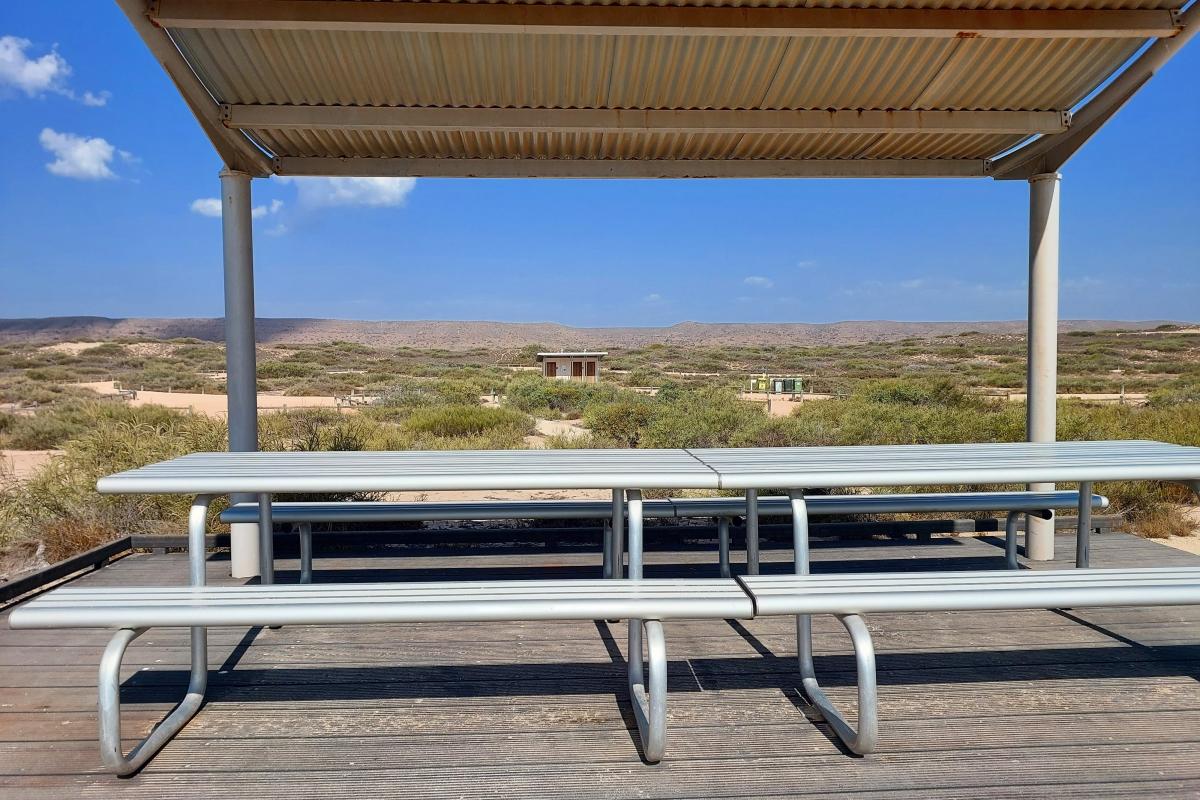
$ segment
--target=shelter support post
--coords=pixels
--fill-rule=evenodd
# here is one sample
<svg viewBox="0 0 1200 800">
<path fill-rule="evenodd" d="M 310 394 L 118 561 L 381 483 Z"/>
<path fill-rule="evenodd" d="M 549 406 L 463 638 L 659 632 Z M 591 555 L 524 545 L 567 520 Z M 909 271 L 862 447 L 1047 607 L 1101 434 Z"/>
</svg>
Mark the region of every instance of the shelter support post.
<svg viewBox="0 0 1200 800">
<path fill-rule="evenodd" d="M 1060 173 L 1034 175 L 1030 180 L 1029 268 L 1027 356 L 1027 439 L 1031 442 L 1053 442 L 1056 438 L 1056 402 L 1058 302 L 1059 285 Z M 1054 526 L 1052 521 L 1031 516 L 1026 520 L 1026 557 L 1032 561 L 1051 560 L 1054 556 Z M 1045 492 L 1054 490 L 1054 484 L 1039 483 L 1027 485 L 1030 491 Z"/>
<path fill-rule="evenodd" d="M 229 449 L 234 452 L 252 452 L 258 450 L 252 219 L 251 176 L 244 172 L 224 168 L 220 174 L 222 204 L 227 402 Z M 233 577 L 252 577 L 260 573 L 258 526 L 251 523 L 231 524 L 231 568 Z M 231 502 L 253 502 L 253 495 L 232 495 Z"/>
</svg>

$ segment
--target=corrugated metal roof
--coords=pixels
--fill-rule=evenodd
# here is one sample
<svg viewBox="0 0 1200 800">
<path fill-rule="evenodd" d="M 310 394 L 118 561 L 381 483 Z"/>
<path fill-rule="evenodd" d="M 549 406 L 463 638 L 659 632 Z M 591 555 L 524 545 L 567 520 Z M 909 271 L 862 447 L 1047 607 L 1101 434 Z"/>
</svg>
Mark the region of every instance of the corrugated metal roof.
<svg viewBox="0 0 1200 800">
<path fill-rule="evenodd" d="M 200 28 L 169 29 L 172 38 L 216 102 L 241 105 L 443 108 L 527 108 L 532 109 L 1065 111 L 1073 107 L 1124 63 L 1145 41 L 1139 38 L 952 38 L 828 36 L 735 36 L 478 33 Z M 545 132 L 315 129 L 247 129 L 256 142 L 278 157 L 602 159 L 986 159 L 1007 150 L 1030 134 L 989 132 L 867 133 L 852 131 L 777 133 L 729 132 Z M 649 2 L 558 0 L 537 5 L 793 6 L 839 8 L 1018 9 L 1175 9 L 1178 0 L 879 0 L 875 2 L 800 2 L 765 0 L 700 0 Z"/>
</svg>

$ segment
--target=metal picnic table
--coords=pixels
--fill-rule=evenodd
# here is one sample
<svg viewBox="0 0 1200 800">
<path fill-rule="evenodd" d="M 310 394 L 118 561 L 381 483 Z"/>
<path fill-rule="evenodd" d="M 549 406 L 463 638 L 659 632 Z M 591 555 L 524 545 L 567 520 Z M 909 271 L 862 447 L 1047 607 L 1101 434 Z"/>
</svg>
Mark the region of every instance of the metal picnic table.
<svg viewBox="0 0 1200 800">
<path fill-rule="evenodd" d="M 1088 441 L 1080 442 L 905 445 L 832 447 L 475 451 L 195 453 L 102 478 L 96 486 L 101 493 L 196 494 L 188 545 L 202 564 L 205 514 L 213 495 L 254 493 L 264 511 L 260 519 L 260 567 L 264 584 L 273 582 L 273 529 L 269 511 L 273 494 L 324 492 L 559 489 L 607 489 L 613 492 L 613 527 L 622 526 L 628 504 L 629 578 L 642 578 L 643 548 L 642 489 L 740 489 L 748 493 L 748 517 L 757 518 L 751 500 L 759 489 L 787 490 L 792 500 L 796 572 L 808 572 L 807 490 L 868 487 L 1080 482 L 1080 498 L 1090 497 L 1092 481 L 1112 480 L 1182 481 L 1200 493 L 1200 448 L 1147 441 Z M 1086 564 L 1088 504 L 1080 501 L 1080 564 Z"/>
</svg>

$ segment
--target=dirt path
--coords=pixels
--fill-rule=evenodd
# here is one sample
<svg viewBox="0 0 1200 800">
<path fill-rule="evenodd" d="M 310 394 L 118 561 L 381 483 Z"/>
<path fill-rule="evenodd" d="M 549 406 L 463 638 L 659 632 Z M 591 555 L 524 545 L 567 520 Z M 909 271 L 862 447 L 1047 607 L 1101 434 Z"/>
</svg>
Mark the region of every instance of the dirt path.
<svg viewBox="0 0 1200 800">
<path fill-rule="evenodd" d="M 0 476 L 9 476 L 18 481 L 26 480 L 40 467 L 63 452 L 59 450 L 7 450 L 0 450 Z"/>
<path fill-rule="evenodd" d="M 211 394 L 176 392 L 137 391 L 136 397 L 128 401 L 133 406 L 156 405 L 216 417 L 225 417 L 227 413 L 227 400 L 224 394 Z M 336 398 L 331 396 L 290 396 L 260 393 L 257 400 L 259 413 L 282 410 L 308 408 L 338 408 Z M 112 382 L 99 382 L 74 384 L 79 387 L 89 389 L 103 395 L 115 395 L 119 393 Z"/>
</svg>

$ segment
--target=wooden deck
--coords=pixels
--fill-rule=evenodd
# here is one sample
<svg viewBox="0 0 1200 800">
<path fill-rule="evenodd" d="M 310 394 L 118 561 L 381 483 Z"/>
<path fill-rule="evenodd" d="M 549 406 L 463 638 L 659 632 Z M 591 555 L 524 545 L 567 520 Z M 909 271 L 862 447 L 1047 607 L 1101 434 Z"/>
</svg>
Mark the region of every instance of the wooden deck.
<svg viewBox="0 0 1200 800">
<path fill-rule="evenodd" d="M 1200 608 L 877 615 L 869 619 L 879 653 L 883 753 L 864 759 L 844 754 L 823 724 L 811 723 L 797 694 L 791 620 L 678 622 L 667 626 L 670 702 L 667 757 L 654 767 L 640 761 L 624 686 L 624 625 L 560 623 L 218 629 L 211 631 L 209 703 L 139 776 L 122 781 L 97 770 L 95 669 L 108 634 L 101 631 L 13 631 L 0 624 L 0 798 L 169 798 L 480 797 L 661 798 L 838 796 L 928 798 L 989 797 L 1200 797 Z M 360 581 L 594 575 L 599 554 L 532 553 L 318 558 L 318 580 Z M 814 572 L 1000 567 L 1002 554 L 997 540 L 936 539 L 931 542 L 815 543 Z M 139 738 L 172 707 L 186 681 L 186 633 L 156 629 L 133 644 L 126 660 L 124 733 Z M 134 555 L 79 579 L 92 585 L 181 584 L 187 577 L 183 555 Z M 1131 536 L 1112 534 L 1092 539 L 1095 566 L 1198 564 L 1200 558 Z M 850 648 L 835 620 L 816 619 L 818 671 L 839 703 L 853 699 Z M 715 574 L 715 552 L 647 553 L 647 575 Z M 228 583 L 227 561 L 212 561 L 209 580 Z M 791 552 L 766 550 L 763 557 L 781 571 Z M 282 560 L 280 581 L 295 581 L 297 564 Z M 1059 553 L 1073 553 L 1073 539 L 1061 537 Z"/>
</svg>

